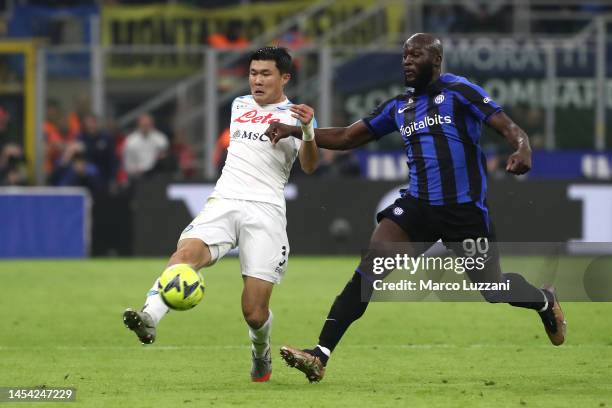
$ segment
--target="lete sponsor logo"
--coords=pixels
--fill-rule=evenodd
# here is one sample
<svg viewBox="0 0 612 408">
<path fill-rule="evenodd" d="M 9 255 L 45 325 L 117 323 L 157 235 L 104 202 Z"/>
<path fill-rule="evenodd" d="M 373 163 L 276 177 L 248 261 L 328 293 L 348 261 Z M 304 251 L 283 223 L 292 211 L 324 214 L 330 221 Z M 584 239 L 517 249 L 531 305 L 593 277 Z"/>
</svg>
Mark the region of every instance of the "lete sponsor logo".
<svg viewBox="0 0 612 408">
<path fill-rule="evenodd" d="M 259 112 L 256 110 L 251 110 L 236 118 L 233 122 L 244 123 L 259 123 L 264 124 L 276 122 L 280 122 L 280 119 L 274 118 L 272 113 L 268 113 L 267 115 L 259 115 Z"/>
</svg>

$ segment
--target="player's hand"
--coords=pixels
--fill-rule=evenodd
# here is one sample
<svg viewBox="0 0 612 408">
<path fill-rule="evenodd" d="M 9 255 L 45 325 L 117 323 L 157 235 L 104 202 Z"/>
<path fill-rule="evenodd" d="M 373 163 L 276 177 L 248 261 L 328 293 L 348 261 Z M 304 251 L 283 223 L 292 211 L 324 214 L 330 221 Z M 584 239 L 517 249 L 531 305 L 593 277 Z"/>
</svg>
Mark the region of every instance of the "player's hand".
<svg viewBox="0 0 612 408">
<path fill-rule="evenodd" d="M 531 155 L 531 149 L 519 149 L 510 156 L 507 161 L 506 171 L 513 174 L 520 175 L 527 173 L 531 168 L 532 164 Z"/>
<path fill-rule="evenodd" d="M 290 108 L 293 117 L 298 119 L 304 125 L 308 125 L 312 120 L 314 116 L 314 109 L 308 105 L 302 104 L 297 105 L 292 105 Z"/>
<path fill-rule="evenodd" d="M 278 122 L 272 122 L 269 126 L 264 133 L 270 140 L 273 145 L 275 145 L 282 139 L 293 135 L 293 134 L 297 128 L 293 126 L 291 126 Z"/>
</svg>

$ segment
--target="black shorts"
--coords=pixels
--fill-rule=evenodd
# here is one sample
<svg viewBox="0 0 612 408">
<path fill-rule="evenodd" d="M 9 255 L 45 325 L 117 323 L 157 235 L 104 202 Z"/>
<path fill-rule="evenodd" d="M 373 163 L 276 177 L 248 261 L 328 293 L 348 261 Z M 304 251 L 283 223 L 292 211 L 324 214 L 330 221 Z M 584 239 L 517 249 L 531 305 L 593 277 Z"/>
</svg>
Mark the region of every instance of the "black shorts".
<svg viewBox="0 0 612 408">
<path fill-rule="evenodd" d="M 407 195 L 397 199 L 394 203 L 377 214 L 377 222 L 386 217 L 401 227 L 407 234 L 411 242 L 422 243 L 421 248 L 426 249 L 434 243 L 441 239 L 445 245 L 459 256 L 473 256 L 471 253 L 486 249 L 494 259 L 498 258 L 494 230 L 486 205 L 480 206 L 473 202 L 445 205 L 432 205 L 422 200 Z"/>
</svg>

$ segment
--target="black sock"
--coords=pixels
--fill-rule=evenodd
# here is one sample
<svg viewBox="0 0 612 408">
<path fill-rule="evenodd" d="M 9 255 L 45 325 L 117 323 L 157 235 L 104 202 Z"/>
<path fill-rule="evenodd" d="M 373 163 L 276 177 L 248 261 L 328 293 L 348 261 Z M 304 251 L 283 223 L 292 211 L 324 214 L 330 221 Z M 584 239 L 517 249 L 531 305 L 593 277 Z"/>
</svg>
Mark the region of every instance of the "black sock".
<svg viewBox="0 0 612 408">
<path fill-rule="evenodd" d="M 326 366 L 327 363 L 329 358 L 326 354 L 321 351 L 319 347 L 316 347 L 312 349 L 305 349 L 304 351 L 314 356 L 319 358 L 323 365 Z"/>
<path fill-rule="evenodd" d="M 328 349 L 332 352 L 350 325 L 356 320 L 362 316 L 368 306 L 368 302 L 362 302 L 362 278 L 360 272 L 355 272 L 352 278 L 347 284 L 341 294 L 336 297 L 321 331 L 318 344 Z M 371 289 L 365 289 L 369 291 L 364 294 L 368 300 L 371 293 Z"/>
<path fill-rule="evenodd" d="M 502 275 L 502 282 L 508 280 L 510 281 L 510 290 L 508 296 L 508 302 L 511 306 L 526 308 L 539 311 L 545 306 L 547 299 L 551 308 L 552 306 L 552 294 L 547 291 L 543 291 L 530 284 L 522 275 L 514 273 L 506 273 Z"/>
</svg>

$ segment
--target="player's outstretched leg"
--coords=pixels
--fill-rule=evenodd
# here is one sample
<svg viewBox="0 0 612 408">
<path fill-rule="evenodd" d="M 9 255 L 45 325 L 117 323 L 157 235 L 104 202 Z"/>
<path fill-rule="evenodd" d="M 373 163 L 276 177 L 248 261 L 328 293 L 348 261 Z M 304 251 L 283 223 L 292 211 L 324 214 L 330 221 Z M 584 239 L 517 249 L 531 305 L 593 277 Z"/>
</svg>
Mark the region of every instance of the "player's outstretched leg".
<svg viewBox="0 0 612 408">
<path fill-rule="evenodd" d="M 251 342 L 251 353 L 252 357 L 251 378 L 252 382 L 266 382 L 270 379 L 272 372 L 272 364 L 270 348 L 270 335 L 272 326 L 273 316 L 272 312 L 269 308 L 269 301 L 273 287 L 272 283 L 261 279 L 245 276 L 242 298 L 242 305 L 243 315 L 249 328 L 249 335 Z"/>
<path fill-rule="evenodd" d="M 352 278 L 347 284 L 341 293 L 336 298 L 324 323 L 319 339 L 319 344 L 311 349 L 305 349 L 301 350 L 290 346 L 283 346 L 280 352 L 281 356 L 289 366 L 295 368 L 304 373 L 311 383 L 320 381 L 324 376 L 325 368 L 331 353 L 351 324 L 362 316 L 368 305 L 368 301 L 362 301 L 362 277 L 359 272 L 355 272 Z"/>
<path fill-rule="evenodd" d="M 304 373 L 310 382 L 318 382 L 323 378 L 327 362 L 335 348 L 352 323 L 358 319 L 365 313 L 373 290 L 370 284 L 362 285 L 362 280 L 366 278 L 359 271 L 371 271 L 371 261 L 366 254 L 362 259 L 359 266 L 351 279 L 340 294 L 336 298 L 325 321 L 319 337 L 319 343 L 311 349 L 297 349 L 290 346 L 282 346 L 280 354 L 289 366 L 296 368 Z M 406 243 L 410 241 L 408 235 L 399 225 L 387 218 L 383 218 L 373 233 L 370 244 L 374 248 L 384 247 L 384 243 L 399 242 Z M 410 252 L 418 253 L 420 249 L 413 249 L 405 248 Z"/>
<path fill-rule="evenodd" d="M 136 334 L 141 343 L 146 344 L 151 344 L 155 341 L 156 335 L 156 328 L 160 321 L 170 310 L 163 301 L 158 289 L 158 280 L 156 280 L 149 291 L 144 305 L 141 311 L 137 311 L 130 308 L 126 309 L 123 314 L 123 324 Z M 211 254 L 207 245 L 202 241 L 198 239 L 184 239 L 179 241 L 176 252 L 171 257 L 167 267 L 177 264 L 184 263 L 191 265 L 196 271 L 211 262 Z"/>
</svg>

